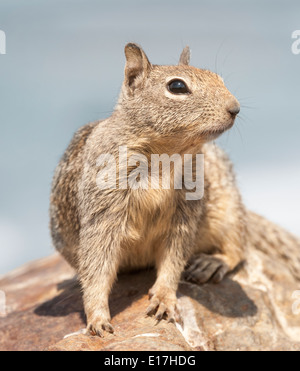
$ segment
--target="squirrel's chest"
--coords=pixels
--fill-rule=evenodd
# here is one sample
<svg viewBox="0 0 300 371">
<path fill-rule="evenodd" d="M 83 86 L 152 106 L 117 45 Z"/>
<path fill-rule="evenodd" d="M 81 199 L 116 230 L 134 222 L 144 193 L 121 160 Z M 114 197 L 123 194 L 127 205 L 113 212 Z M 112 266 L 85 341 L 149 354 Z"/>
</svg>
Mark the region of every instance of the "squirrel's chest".
<svg viewBox="0 0 300 371">
<path fill-rule="evenodd" d="M 128 210 L 128 237 L 125 245 L 123 249 L 124 254 L 122 263 L 123 268 L 139 268 L 154 265 L 156 255 L 160 248 L 163 240 L 172 227 L 172 222 L 175 211 L 175 207 L 174 196 L 168 192 L 155 191 L 139 193 L 137 197 L 132 199 L 131 206 Z"/>
<path fill-rule="evenodd" d="M 129 220 L 132 228 L 135 228 L 141 239 L 145 239 L 149 235 L 154 237 L 166 233 L 170 227 L 176 208 L 176 201 L 174 191 L 170 190 L 163 190 L 145 190 L 137 195 L 133 195 L 132 206 L 129 210 L 130 215 Z"/>
</svg>

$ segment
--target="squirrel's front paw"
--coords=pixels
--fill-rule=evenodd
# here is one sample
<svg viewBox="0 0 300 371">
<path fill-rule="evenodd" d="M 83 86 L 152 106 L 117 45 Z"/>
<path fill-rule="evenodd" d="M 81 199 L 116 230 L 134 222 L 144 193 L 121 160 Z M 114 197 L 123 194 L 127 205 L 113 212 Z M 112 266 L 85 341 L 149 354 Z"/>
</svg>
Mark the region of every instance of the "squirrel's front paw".
<svg viewBox="0 0 300 371">
<path fill-rule="evenodd" d="M 158 288 L 153 287 L 149 292 L 150 305 L 147 309 L 146 314 L 149 316 L 155 316 L 156 321 L 160 321 L 165 318 L 168 322 L 174 323 L 178 323 L 182 324 L 182 319 L 179 312 L 177 304 L 176 292 L 167 288 Z"/>
<path fill-rule="evenodd" d="M 113 334 L 114 330 L 110 322 L 110 318 L 105 317 L 100 315 L 99 315 L 97 316 L 96 316 L 88 322 L 87 331 L 89 335 L 95 336 L 104 337 L 105 332 L 107 332 Z"/>
</svg>

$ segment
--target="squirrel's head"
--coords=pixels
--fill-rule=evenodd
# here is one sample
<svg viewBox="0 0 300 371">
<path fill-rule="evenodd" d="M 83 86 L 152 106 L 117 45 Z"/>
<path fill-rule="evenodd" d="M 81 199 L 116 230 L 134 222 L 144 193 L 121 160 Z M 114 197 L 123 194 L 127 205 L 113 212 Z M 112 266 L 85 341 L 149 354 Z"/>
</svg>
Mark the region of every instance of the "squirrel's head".
<svg viewBox="0 0 300 371">
<path fill-rule="evenodd" d="M 136 127 L 136 131 L 143 130 L 147 133 L 154 133 L 166 137 L 174 137 L 189 138 L 203 143 L 215 139 L 233 126 L 236 117 L 240 110 L 240 105 L 236 98 L 225 87 L 223 79 L 215 73 L 189 66 L 190 52 L 188 46 L 182 51 L 178 66 L 160 66 L 151 64 L 141 47 L 131 43 L 126 45 L 125 50 L 126 60 L 125 77 L 118 106 Z"/>
</svg>

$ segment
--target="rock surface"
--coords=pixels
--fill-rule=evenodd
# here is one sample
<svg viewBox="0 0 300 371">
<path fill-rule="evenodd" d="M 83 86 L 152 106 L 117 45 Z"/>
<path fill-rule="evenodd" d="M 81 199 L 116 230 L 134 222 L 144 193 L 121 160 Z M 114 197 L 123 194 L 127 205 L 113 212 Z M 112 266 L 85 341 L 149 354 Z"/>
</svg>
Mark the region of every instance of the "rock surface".
<svg viewBox="0 0 300 371">
<path fill-rule="evenodd" d="M 78 351 L 117 351 L 121 350 L 180 351 L 196 350 L 200 351 L 215 350 L 300 350 L 300 292 L 300 282 L 296 280 L 286 267 L 285 262 L 275 258 L 271 253 L 267 255 L 253 249 L 249 255 L 247 266 L 233 277 L 229 277 L 219 285 L 207 284 L 200 286 L 184 282 L 181 283 L 178 293 L 180 308 L 184 321 L 184 328 L 163 322 L 156 324 L 153 319 L 144 316 L 148 303 L 147 293 L 155 278 L 154 272 L 150 270 L 120 276 L 111 296 L 110 304 L 115 335 L 108 335 L 102 339 L 84 335 L 81 330 L 86 326 L 80 290 L 71 268 L 57 255 L 34 262 L 0 278 L 0 288 L 6 295 L 6 314 L 0 317 L 0 350 L 9 351 L 21 350 Z"/>
</svg>

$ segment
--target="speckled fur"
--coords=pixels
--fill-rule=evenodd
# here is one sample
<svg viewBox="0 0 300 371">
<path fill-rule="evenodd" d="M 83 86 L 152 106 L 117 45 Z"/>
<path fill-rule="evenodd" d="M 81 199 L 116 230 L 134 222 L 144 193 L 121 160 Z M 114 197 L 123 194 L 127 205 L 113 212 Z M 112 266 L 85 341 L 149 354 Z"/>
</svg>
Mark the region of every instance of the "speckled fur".
<svg viewBox="0 0 300 371">
<path fill-rule="evenodd" d="M 172 322 L 180 320 L 176 305 L 176 290 L 181 276 L 186 267 L 185 277 L 194 282 L 202 283 L 211 280 L 218 282 L 230 271 L 243 261 L 249 232 L 247 226 L 248 215 L 245 210 L 236 184 L 232 166 L 226 155 L 211 141 L 233 126 L 236 116 L 229 113 L 230 107 L 239 104 L 226 88 L 221 78 L 214 73 L 189 66 L 189 49 L 185 49 L 181 56 L 179 66 L 160 66 L 152 65 L 141 48 L 135 44 L 128 44 L 125 49 L 126 59 L 125 78 L 119 100 L 114 112 L 108 119 L 87 125 L 78 131 L 57 168 L 53 183 L 50 212 L 52 237 L 55 247 L 77 271 L 82 287 L 89 332 L 102 336 L 105 331 L 112 332 L 108 303 L 109 293 L 119 271 L 155 266 L 157 270 L 157 280 L 150 292 L 150 304 L 147 314 L 155 314 L 158 320 L 165 318 Z M 127 145 L 129 154 L 140 153 L 150 158 L 151 154 L 200 153 L 205 154 L 205 197 L 198 201 L 185 201 L 186 190 L 119 190 L 100 190 L 96 183 L 98 169 L 96 162 L 101 153 L 111 153 L 118 159 L 118 147 Z M 186 81 L 192 93 L 183 97 L 170 97 L 166 91 L 166 78 L 179 77 Z"/>
</svg>

